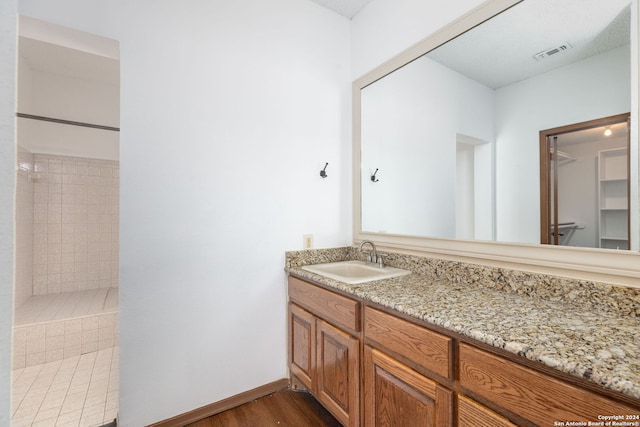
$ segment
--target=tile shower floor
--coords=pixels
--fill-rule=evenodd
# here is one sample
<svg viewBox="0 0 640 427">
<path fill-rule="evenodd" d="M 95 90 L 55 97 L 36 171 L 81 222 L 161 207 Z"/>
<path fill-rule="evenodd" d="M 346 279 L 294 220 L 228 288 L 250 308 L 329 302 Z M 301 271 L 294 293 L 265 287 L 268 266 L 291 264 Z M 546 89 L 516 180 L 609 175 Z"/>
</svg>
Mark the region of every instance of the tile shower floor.
<svg viewBox="0 0 640 427">
<path fill-rule="evenodd" d="M 11 427 L 21 427 L 30 426 L 36 427 L 52 426 L 87 427 L 100 426 L 116 419 L 118 408 L 118 357 L 119 347 L 113 347 L 70 358 L 14 370 L 12 372 L 12 404 Z"/>
</svg>

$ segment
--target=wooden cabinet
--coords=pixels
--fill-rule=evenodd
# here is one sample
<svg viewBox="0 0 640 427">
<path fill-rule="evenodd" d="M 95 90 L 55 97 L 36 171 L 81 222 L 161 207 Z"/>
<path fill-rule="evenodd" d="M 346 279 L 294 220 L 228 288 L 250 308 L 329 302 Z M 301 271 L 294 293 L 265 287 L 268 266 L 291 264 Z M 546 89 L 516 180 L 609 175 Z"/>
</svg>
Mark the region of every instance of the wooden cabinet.
<svg viewBox="0 0 640 427">
<path fill-rule="evenodd" d="M 345 426 L 360 426 L 360 351 L 359 328 L 360 316 L 359 309 L 361 303 L 292 277 L 289 281 L 289 355 L 291 374 L 306 388 Z"/>
<path fill-rule="evenodd" d="M 290 366 L 291 372 L 308 390 L 313 391 L 314 385 L 316 358 L 315 335 L 316 337 L 316 319 L 313 315 L 294 304 L 290 304 L 289 311 L 289 340 Z"/>
<path fill-rule="evenodd" d="M 366 307 L 364 325 L 365 337 L 375 342 L 377 346 L 394 354 L 405 358 L 416 365 L 445 378 L 452 379 L 452 363 L 453 339 L 371 307 Z"/>
<path fill-rule="evenodd" d="M 640 410 L 583 388 L 578 387 L 548 375 L 510 361 L 462 342 L 459 347 L 459 382 L 462 387 L 537 425 L 550 425 L 567 421 L 591 423 L 600 421 L 599 416 L 617 414 L 628 416 L 640 414 Z"/>
<path fill-rule="evenodd" d="M 316 337 L 317 367 L 316 375 L 317 385 L 316 391 L 318 400 L 346 426 L 359 426 L 359 371 L 360 367 L 359 360 L 359 340 L 323 321 L 318 319 Z"/>
<path fill-rule="evenodd" d="M 453 392 L 394 359 L 371 347 L 366 345 L 364 359 L 364 426 L 369 427 L 401 427 L 405 426 L 420 427 L 432 426 L 436 427 L 452 425 L 453 413 Z"/>
<path fill-rule="evenodd" d="M 364 419 L 366 427 L 417 426 L 450 426 L 453 422 L 453 392 L 426 375 L 430 374 L 439 377 L 452 378 L 452 339 L 392 315 L 370 307 L 366 307 L 364 318 L 364 335 L 366 340 L 372 344 L 365 347 L 364 362 Z M 407 363 L 400 362 L 399 357 Z"/>
<path fill-rule="evenodd" d="M 577 378 L 569 383 L 545 368 L 539 370 L 533 362 L 517 363 L 514 358 L 501 356 L 499 350 L 493 351 L 479 348 L 474 341 L 442 330 L 435 331 L 421 323 L 380 308 L 364 307 L 362 302 L 290 276 L 289 283 L 289 357 L 292 380 L 308 389 L 344 426 L 391 427 L 415 426 L 504 427 L 519 425 L 559 425 L 564 421 L 597 423 L 602 415 L 640 416 L 640 400 L 625 397 L 618 400 L 613 393 L 600 394 Z"/>
<path fill-rule="evenodd" d="M 506 418 L 473 400 L 463 395 L 458 395 L 457 404 L 458 402 L 458 427 L 514 427 L 517 425 L 512 423 Z"/>
</svg>

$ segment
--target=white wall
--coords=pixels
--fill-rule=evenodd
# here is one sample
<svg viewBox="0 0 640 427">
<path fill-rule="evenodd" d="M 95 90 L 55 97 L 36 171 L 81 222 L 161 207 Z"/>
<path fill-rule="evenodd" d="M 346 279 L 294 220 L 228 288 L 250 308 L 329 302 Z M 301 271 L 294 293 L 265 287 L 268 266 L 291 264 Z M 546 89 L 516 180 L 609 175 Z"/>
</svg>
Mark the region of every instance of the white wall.
<svg viewBox="0 0 640 427">
<path fill-rule="evenodd" d="M 500 89 L 496 91 L 496 193 L 497 239 L 501 241 L 532 243 L 538 243 L 540 238 L 539 194 L 539 131 L 594 119 L 628 112 L 631 104 L 629 47 L 625 46 L 601 55 L 594 56 L 570 65 Z"/>
<path fill-rule="evenodd" d="M 474 177 L 475 173 L 474 168 L 474 146 L 458 142 L 456 144 L 456 177 L 455 200 L 455 238 L 466 239 L 473 239 L 475 235 L 475 224 L 474 217 L 475 207 L 474 203 L 475 199 Z"/>
<path fill-rule="evenodd" d="M 120 410 L 122 426 L 138 426 L 161 420 L 286 377 L 286 346 L 284 250 L 301 248 L 303 233 L 314 233 L 315 245 L 325 247 L 351 243 L 349 21 L 311 2 L 298 0 L 188 1 L 148 1 L 25 0 L 20 3 L 21 13 L 119 40 L 121 48 L 121 123 L 120 146 L 121 170 Z M 329 161 L 327 180 L 320 178 L 319 171 Z"/>
<path fill-rule="evenodd" d="M 14 216 L 16 176 L 15 166 L 16 156 L 15 121 L 16 62 L 16 26 L 17 0 L 0 1 L 0 425 L 5 426 L 9 425 L 10 412 L 11 366 L 11 348 L 13 305 L 14 257 L 14 239 L 15 235 Z"/>
<path fill-rule="evenodd" d="M 114 127 L 119 126 L 119 92 L 118 81 L 110 82 L 98 81 L 86 78 L 60 74 L 52 70 L 41 70 L 31 68 L 24 60 L 20 60 L 18 110 L 24 113 Z M 76 56 L 87 57 L 86 61 L 91 61 L 90 55 L 86 54 Z M 117 59 L 102 59 L 117 64 Z M 56 52 L 63 48 L 57 47 L 52 52 Z"/>
<path fill-rule="evenodd" d="M 65 42 L 52 38 L 61 33 L 66 33 L 64 28 L 59 28 L 31 19 L 22 19 L 22 26 L 31 29 L 47 29 L 49 33 L 42 32 L 36 36 L 46 39 L 44 44 L 41 39 L 37 40 L 20 37 L 22 43 L 38 46 L 47 46 L 50 55 L 57 55 L 63 58 L 61 62 L 74 64 L 66 66 L 77 73 L 84 69 L 89 75 L 93 69 L 100 73 L 97 77 L 64 75 L 60 69 L 33 67 L 21 56 L 19 57 L 18 80 L 18 109 L 20 113 L 114 127 L 119 127 L 119 84 L 117 72 L 118 60 L 69 48 L 51 42 Z M 117 161 L 119 156 L 119 133 L 115 131 L 67 125 L 18 117 L 18 143 L 34 153 L 81 157 Z"/>
<path fill-rule="evenodd" d="M 493 240 L 495 225 L 495 215 L 493 167 L 493 156 L 494 144 L 488 141 L 457 133 L 456 144 L 457 157 L 456 162 L 456 238 L 464 239 Z"/>
<path fill-rule="evenodd" d="M 443 66 L 427 57 L 422 57 L 362 90 L 361 125 L 363 146 L 362 151 L 362 227 L 365 231 L 452 238 L 456 237 L 456 205 L 454 196 L 456 192 L 456 140 L 459 133 L 488 141 L 493 139 L 493 90 Z M 372 182 L 369 175 L 379 168 L 379 182 Z"/>
<path fill-rule="evenodd" d="M 119 157 L 119 133 L 115 131 L 75 126 L 23 118 L 17 118 L 17 127 L 18 142 L 34 153 L 88 158 L 117 161 Z"/>
</svg>

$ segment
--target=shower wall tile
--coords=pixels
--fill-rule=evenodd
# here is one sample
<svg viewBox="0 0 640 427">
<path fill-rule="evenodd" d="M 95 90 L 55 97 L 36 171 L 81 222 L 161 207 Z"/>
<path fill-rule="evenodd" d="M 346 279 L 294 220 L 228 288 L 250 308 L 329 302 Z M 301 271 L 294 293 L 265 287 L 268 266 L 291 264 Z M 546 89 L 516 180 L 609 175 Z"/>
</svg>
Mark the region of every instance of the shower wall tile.
<svg viewBox="0 0 640 427">
<path fill-rule="evenodd" d="M 34 204 L 34 185 L 35 167 L 33 154 L 19 145 L 17 151 L 16 219 L 16 235 L 15 292 L 15 307 L 21 306 L 33 293 L 33 262 L 34 217 L 35 213 Z"/>
<path fill-rule="evenodd" d="M 118 286 L 119 196 L 119 163 L 114 161 L 37 154 L 33 154 L 34 162 L 40 178 L 33 186 L 33 291 L 34 295 Z"/>
<path fill-rule="evenodd" d="M 14 328 L 13 333 L 13 347 L 12 351 L 13 363 L 12 369 L 17 369 L 26 367 L 26 328 Z"/>
<path fill-rule="evenodd" d="M 13 332 L 13 369 L 18 369 L 39 364 L 77 356 L 116 346 L 118 337 L 118 316 L 117 312 L 72 319 L 55 321 L 37 324 L 33 324 L 14 327 Z"/>
</svg>

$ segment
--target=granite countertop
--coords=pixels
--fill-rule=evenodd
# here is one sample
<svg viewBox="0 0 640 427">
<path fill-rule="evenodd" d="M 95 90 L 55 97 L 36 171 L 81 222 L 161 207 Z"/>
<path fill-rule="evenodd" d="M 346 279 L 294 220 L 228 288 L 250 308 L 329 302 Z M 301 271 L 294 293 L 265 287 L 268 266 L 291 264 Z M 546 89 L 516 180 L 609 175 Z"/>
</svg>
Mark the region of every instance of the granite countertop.
<svg viewBox="0 0 640 427">
<path fill-rule="evenodd" d="M 563 300 L 556 301 L 516 294 L 490 288 L 417 274 L 356 285 L 350 285 L 308 272 L 296 265 L 288 265 L 286 269 L 290 274 L 313 281 L 375 303 L 490 345 L 606 387 L 612 390 L 640 399 L 640 318 L 628 316 Z"/>
</svg>

